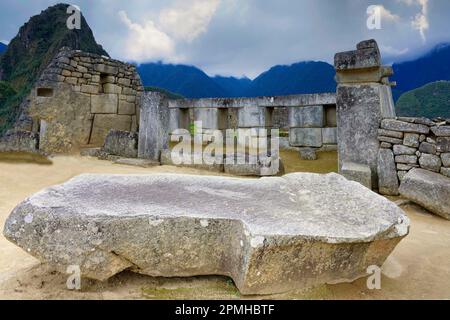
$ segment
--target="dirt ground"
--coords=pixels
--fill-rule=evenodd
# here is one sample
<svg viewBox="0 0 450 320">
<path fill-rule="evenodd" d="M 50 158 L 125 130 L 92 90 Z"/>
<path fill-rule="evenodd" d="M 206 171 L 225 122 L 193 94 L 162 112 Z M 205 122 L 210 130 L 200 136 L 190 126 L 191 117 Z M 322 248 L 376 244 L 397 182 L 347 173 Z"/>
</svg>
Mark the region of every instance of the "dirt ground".
<svg viewBox="0 0 450 320">
<path fill-rule="evenodd" d="M 0 234 L 0 299 L 250 299 L 419 299 L 450 299 L 450 221 L 443 220 L 412 204 L 402 205 L 412 222 L 410 235 L 401 242 L 383 266 L 382 290 L 368 290 L 364 278 L 348 284 L 326 285 L 307 290 L 272 296 L 256 297 L 241 297 L 230 278 L 216 276 L 185 278 L 155 278 L 124 272 L 103 283 L 83 279 L 81 291 L 70 291 L 66 289 L 67 275 L 58 273 L 35 259 L 8 241 Z M 51 164 L 43 159 L 26 159 L 21 164 L 13 156 L 10 160 L 3 156 L 0 160 L 0 228 L 2 229 L 7 216 L 16 205 L 28 196 L 46 187 L 64 182 L 72 177 L 82 173 L 140 173 L 144 174 L 159 173 L 172 173 L 211 174 L 192 169 L 185 169 L 165 166 L 147 169 L 115 164 L 91 158 L 65 157 L 53 158 Z M 324 165 L 329 166 L 330 157 L 326 156 Z M 315 164 L 320 166 L 320 161 Z"/>
</svg>

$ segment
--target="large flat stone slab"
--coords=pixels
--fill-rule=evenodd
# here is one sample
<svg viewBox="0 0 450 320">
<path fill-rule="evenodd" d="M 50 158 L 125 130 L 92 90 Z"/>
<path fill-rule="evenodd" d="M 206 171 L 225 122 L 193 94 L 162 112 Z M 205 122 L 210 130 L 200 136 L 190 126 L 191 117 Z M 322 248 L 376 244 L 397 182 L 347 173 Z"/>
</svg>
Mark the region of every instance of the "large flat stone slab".
<svg viewBox="0 0 450 320">
<path fill-rule="evenodd" d="M 357 183 L 349 181 L 337 174 L 320 175 L 307 173 L 257 179 L 179 175 L 84 175 L 76 177 L 64 184 L 46 189 L 28 198 L 13 211 L 6 222 L 4 230 L 5 237 L 42 261 L 48 262 L 64 273 L 69 265 L 80 265 L 83 277 L 105 280 L 126 269 L 146 275 L 170 277 L 177 276 L 224 275 L 232 277 L 242 294 L 271 294 L 320 284 L 350 281 L 366 275 L 367 267 L 371 265 L 381 266 L 400 240 L 408 233 L 409 221 L 401 209 L 391 202 Z"/>
<path fill-rule="evenodd" d="M 444 176 L 440 174 L 426 170 L 416 168 L 418 169 L 413 169 L 406 174 L 400 186 L 400 194 L 406 198 L 422 206 L 428 210 L 450 221 L 450 178 Z"/>
</svg>

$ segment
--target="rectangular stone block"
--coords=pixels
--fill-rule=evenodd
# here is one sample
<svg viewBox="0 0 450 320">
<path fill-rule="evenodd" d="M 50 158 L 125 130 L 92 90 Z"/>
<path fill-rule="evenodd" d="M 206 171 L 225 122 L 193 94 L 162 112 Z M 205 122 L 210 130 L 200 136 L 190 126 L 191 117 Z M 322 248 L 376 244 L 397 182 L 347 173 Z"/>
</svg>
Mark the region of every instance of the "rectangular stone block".
<svg viewBox="0 0 450 320">
<path fill-rule="evenodd" d="M 400 121 L 392 119 L 383 119 L 381 123 L 381 128 L 384 129 L 396 131 L 412 133 L 427 134 L 430 132 L 430 128 L 427 126 L 421 124 L 417 124 Z"/>
<path fill-rule="evenodd" d="M 394 160 L 394 155 L 392 151 L 387 149 L 380 149 L 379 153 L 378 166 L 377 168 L 378 172 L 378 179 L 379 192 L 384 195 L 391 195 L 395 196 L 399 194 L 398 190 L 399 186 L 399 182 L 397 177 L 397 173 L 396 164 Z"/>
<path fill-rule="evenodd" d="M 136 108 L 134 103 L 130 103 L 125 101 L 120 100 L 119 103 L 118 113 L 121 114 L 130 115 L 134 115 L 136 112 Z"/>
<path fill-rule="evenodd" d="M 393 150 L 395 155 L 415 155 L 417 151 L 417 149 L 402 145 L 394 145 Z"/>
<path fill-rule="evenodd" d="M 122 87 L 119 86 L 115 84 L 107 83 L 105 84 L 103 84 L 103 89 L 104 93 L 117 94 L 121 94 L 122 92 Z"/>
<path fill-rule="evenodd" d="M 265 127 L 266 123 L 266 108 L 254 106 L 249 106 L 247 107 L 239 108 L 238 113 L 238 128 L 250 128 Z"/>
<path fill-rule="evenodd" d="M 102 64 L 98 64 L 95 66 L 95 70 L 98 72 L 112 75 L 116 75 L 118 72 L 118 68 L 116 67 Z"/>
<path fill-rule="evenodd" d="M 131 116 L 126 115 L 106 114 L 95 114 L 91 137 L 90 144 L 97 146 L 102 146 L 108 133 L 113 129 L 124 131 L 131 131 Z"/>
<path fill-rule="evenodd" d="M 437 151 L 439 152 L 446 153 L 450 152 L 450 137 L 438 137 L 436 141 L 437 145 Z"/>
<path fill-rule="evenodd" d="M 372 189 L 372 175 L 371 170 L 369 166 L 350 162 L 343 162 L 340 172 L 340 174 L 349 180 L 357 182 L 370 189 Z"/>
<path fill-rule="evenodd" d="M 403 132 L 394 131 L 390 130 L 383 129 L 379 129 L 378 132 L 378 133 L 380 136 L 384 136 L 391 137 L 399 139 L 403 139 L 404 135 Z"/>
<path fill-rule="evenodd" d="M 323 144 L 337 144 L 337 128 L 322 128 L 322 134 Z"/>
<path fill-rule="evenodd" d="M 435 126 L 437 127 L 432 127 L 431 129 L 435 136 L 440 137 L 450 137 L 450 126 Z"/>
<path fill-rule="evenodd" d="M 376 188 L 378 183 L 377 170 L 378 156 L 378 152 L 380 148 L 380 141 L 391 143 L 391 141 L 378 140 L 378 132 L 380 120 L 385 117 L 390 116 L 381 109 L 381 92 L 383 85 L 379 84 L 360 84 L 356 85 L 339 85 L 337 89 L 337 100 L 338 132 L 339 166 L 342 167 L 343 162 L 349 162 L 365 164 L 369 165 L 372 173 L 372 177 L 373 187 Z M 393 145 L 397 142 L 393 140 Z"/>
<path fill-rule="evenodd" d="M 415 155 L 400 155 L 395 157 L 395 161 L 396 163 L 413 164 L 417 164 L 418 157 Z"/>
<path fill-rule="evenodd" d="M 91 98 L 91 113 L 102 114 L 115 114 L 117 113 L 118 105 L 118 100 L 117 95 L 113 94 L 103 94 L 101 95 L 93 95 Z"/>
<path fill-rule="evenodd" d="M 302 147 L 321 147 L 323 143 L 322 134 L 322 128 L 291 128 L 289 136 L 291 146 Z"/>
<path fill-rule="evenodd" d="M 289 127 L 312 128 L 320 128 L 324 126 L 324 106 L 308 106 L 306 107 L 293 107 L 289 108 Z"/>
<path fill-rule="evenodd" d="M 409 133 L 405 133 L 403 141 L 403 144 L 407 146 L 416 148 L 419 147 L 420 141 L 419 143 L 419 138 L 420 138 L 419 134 Z"/>
<path fill-rule="evenodd" d="M 91 85 L 83 84 L 81 87 L 81 92 L 91 94 L 98 94 L 99 92 L 99 87 L 95 85 Z"/>
<path fill-rule="evenodd" d="M 143 94 L 141 101 L 140 118 L 139 132 L 138 157 L 140 158 L 160 161 L 162 150 L 168 149 L 169 141 L 170 119 L 169 102 L 163 94 L 152 92 L 147 92 Z"/>
</svg>

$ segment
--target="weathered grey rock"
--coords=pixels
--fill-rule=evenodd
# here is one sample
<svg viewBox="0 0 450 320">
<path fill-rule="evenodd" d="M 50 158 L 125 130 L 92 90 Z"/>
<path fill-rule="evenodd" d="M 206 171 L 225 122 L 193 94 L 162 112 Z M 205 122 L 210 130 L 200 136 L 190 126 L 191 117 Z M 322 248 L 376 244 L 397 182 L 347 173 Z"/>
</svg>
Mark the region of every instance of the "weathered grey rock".
<svg viewBox="0 0 450 320">
<path fill-rule="evenodd" d="M 400 140 L 390 140 L 395 138 L 378 139 L 378 130 L 381 119 L 395 115 L 393 110 L 389 107 L 385 107 L 384 98 L 388 93 L 382 84 L 344 85 L 339 85 L 337 90 L 338 128 L 339 167 L 341 168 L 344 162 L 349 162 L 365 164 L 369 165 L 372 173 L 372 179 L 375 188 L 378 181 L 377 172 L 378 152 L 380 148 L 380 141 L 396 144 Z"/>
<path fill-rule="evenodd" d="M 437 140 L 437 151 L 439 152 L 446 153 L 450 152 L 450 137 L 438 137 Z"/>
<path fill-rule="evenodd" d="M 306 147 L 317 147 L 317 148 L 321 147 L 323 143 L 322 134 L 322 128 L 291 128 L 289 137 L 291 146 Z"/>
<path fill-rule="evenodd" d="M 421 134 L 419 137 L 419 142 L 424 142 L 427 138 L 425 135 Z"/>
<path fill-rule="evenodd" d="M 374 40 L 369 40 L 373 44 L 370 48 L 366 45 L 361 46 L 357 46 L 358 50 L 352 51 L 337 53 L 334 60 L 335 69 L 341 71 L 357 69 L 363 69 L 379 67 L 381 66 L 381 56 L 379 51 L 378 46 Z M 367 44 L 367 41 L 363 42 Z"/>
<path fill-rule="evenodd" d="M 337 128 L 322 128 L 322 136 L 323 144 L 336 144 L 338 143 L 337 138 Z"/>
<path fill-rule="evenodd" d="M 392 144 L 387 142 L 381 142 L 380 146 L 381 148 L 390 149 L 392 148 Z"/>
<path fill-rule="evenodd" d="M 33 132 L 25 131 L 8 131 L 4 136 L 0 136 L 0 152 L 32 152 L 30 153 L 38 152 L 39 148 L 39 134 Z"/>
<path fill-rule="evenodd" d="M 381 142 L 384 142 L 392 144 L 402 144 L 403 141 L 401 139 L 389 137 L 383 136 L 378 136 L 378 140 Z"/>
<path fill-rule="evenodd" d="M 444 153 L 440 155 L 441 157 L 442 163 L 444 167 L 450 167 L 450 153 Z"/>
<path fill-rule="evenodd" d="M 419 140 L 420 138 L 418 134 L 408 133 L 406 133 L 404 137 L 403 144 L 407 146 L 416 148 L 419 147 L 420 143 Z"/>
<path fill-rule="evenodd" d="M 427 142 L 423 142 L 420 144 L 419 151 L 423 153 L 431 154 L 435 155 L 437 151 L 437 149 L 436 145 Z"/>
<path fill-rule="evenodd" d="M 398 195 L 398 190 L 399 184 L 397 176 L 396 164 L 394 160 L 394 155 L 392 151 L 387 149 L 380 149 L 379 153 L 378 168 L 378 176 L 379 180 L 378 182 L 379 192 L 384 195 Z"/>
<path fill-rule="evenodd" d="M 415 155 L 400 155 L 395 157 L 395 162 L 399 163 L 410 164 L 417 164 L 418 157 Z"/>
<path fill-rule="evenodd" d="M 442 167 L 440 173 L 445 176 L 450 178 L 450 168 L 448 168 Z"/>
<path fill-rule="evenodd" d="M 385 136 L 399 139 L 403 139 L 404 138 L 404 134 L 405 133 L 396 131 L 381 129 L 380 130 L 379 128 L 378 133 L 381 136 Z"/>
<path fill-rule="evenodd" d="M 419 124 L 415 124 L 396 120 L 392 119 L 383 119 L 381 123 L 381 128 L 384 129 L 396 131 L 412 133 L 427 134 L 430 132 L 430 128 L 427 126 Z"/>
<path fill-rule="evenodd" d="M 436 127 L 432 127 L 431 130 L 435 136 L 440 137 L 450 137 L 450 126 L 434 126 Z"/>
<path fill-rule="evenodd" d="M 308 106 L 306 107 L 295 107 L 289 108 L 289 127 L 312 128 L 319 128 L 324 126 L 324 106 Z"/>
<path fill-rule="evenodd" d="M 104 144 L 102 148 L 102 152 L 112 155 L 129 158 L 137 158 L 138 152 L 137 146 L 138 144 L 138 134 L 126 131 L 115 130 L 111 130 L 107 136 Z"/>
<path fill-rule="evenodd" d="M 440 169 L 442 165 L 441 158 L 438 156 L 430 154 L 423 153 L 419 159 L 419 163 L 422 168 L 428 170 L 430 170 L 436 172 L 440 172 Z"/>
<path fill-rule="evenodd" d="M 146 92 L 142 97 L 141 104 L 138 151 L 138 157 L 156 161 L 160 161 L 161 151 L 167 149 L 169 144 L 170 116 L 168 101 L 164 95 L 156 92 Z"/>
<path fill-rule="evenodd" d="M 181 277 L 204 275 L 230 275 L 242 294 L 272 294 L 327 283 L 351 281 L 367 275 L 367 268 L 371 265 L 381 266 L 400 240 L 408 234 L 409 220 L 401 209 L 393 203 L 356 183 L 351 182 L 336 174 L 323 175 L 300 173 L 277 178 L 267 178 L 256 180 L 219 177 L 176 175 L 81 175 L 62 185 L 47 189 L 29 198 L 19 205 L 7 219 L 4 230 L 5 237 L 42 261 L 48 263 L 64 273 L 69 265 L 79 265 L 84 278 L 105 280 L 126 269 L 150 276 Z"/>
<path fill-rule="evenodd" d="M 252 105 L 238 109 L 238 128 L 252 128 L 265 127 L 266 123 L 266 112 L 267 112 L 266 108 L 261 107 L 257 106 L 250 106 Z"/>
<path fill-rule="evenodd" d="M 446 219 L 450 220 L 450 179 L 437 173 L 422 169 L 412 169 L 405 177 L 400 186 L 400 192 L 402 196 L 422 206 L 428 210 Z"/>
<path fill-rule="evenodd" d="M 393 150 L 394 154 L 397 155 L 415 155 L 415 154 L 417 151 L 417 149 L 402 145 L 394 145 Z"/>
<path fill-rule="evenodd" d="M 344 162 L 340 172 L 346 179 L 357 182 L 370 189 L 372 188 L 372 176 L 371 171 L 369 166 L 350 162 Z"/>
<path fill-rule="evenodd" d="M 312 148 L 300 148 L 299 152 L 300 154 L 300 158 L 303 160 L 317 160 L 317 156 L 316 149 Z"/>
</svg>

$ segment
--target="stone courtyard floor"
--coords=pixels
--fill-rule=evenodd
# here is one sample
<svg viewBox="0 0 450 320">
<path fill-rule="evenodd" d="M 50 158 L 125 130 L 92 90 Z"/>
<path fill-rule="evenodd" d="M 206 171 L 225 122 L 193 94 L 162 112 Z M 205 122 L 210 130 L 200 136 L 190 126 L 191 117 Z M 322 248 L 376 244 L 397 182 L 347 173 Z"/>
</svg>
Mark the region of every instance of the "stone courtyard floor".
<svg viewBox="0 0 450 320">
<path fill-rule="evenodd" d="M 68 291 L 65 285 L 67 276 L 56 272 L 47 266 L 43 265 L 0 235 L 0 299 L 249 299 L 384 299 L 450 299 L 450 222 L 432 215 L 416 205 L 407 204 L 402 207 L 411 219 L 411 233 L 396 248 L 383 267 L 382 290 L 367 290 L 365 278 L 348 284 L 327 285 L 307 290 L 272 296 L 254 297 L 241 297 L 230 278 L 216 276 L 184 278 L 155 278 L 124 272 L 103 283 L 86 280 L 82 282 L 83 290 L 78 292 Z M 114 164 L 90 158 L 68 157 L 57 157 L 52 159 L 52 165 L 43 159 L 26 158 L 22 163 L 14 157 L 0 156 L 0 225 L 2 230 L 7 216 L 16 205 L 28 196 L 46 187 L 64 182 L 72 177 L 82 173 L 146 174 L 163 173 L 213 174 L 192 169 L 178 168 L 165 166 L 146 169 Z M 286 153 L 283 157 L 287 160 L 286 171 L 311 171 L 313 163 L 318 172 L 335 171 L 335 155 L 327 153 L 319 157 L 317 162 L 293 162 L 294 156 Z"/>
</svg>

